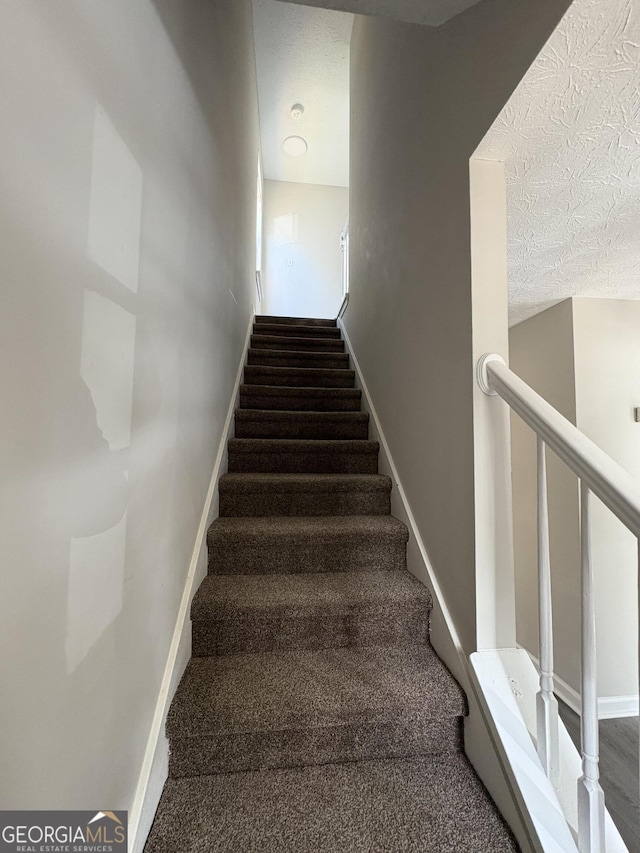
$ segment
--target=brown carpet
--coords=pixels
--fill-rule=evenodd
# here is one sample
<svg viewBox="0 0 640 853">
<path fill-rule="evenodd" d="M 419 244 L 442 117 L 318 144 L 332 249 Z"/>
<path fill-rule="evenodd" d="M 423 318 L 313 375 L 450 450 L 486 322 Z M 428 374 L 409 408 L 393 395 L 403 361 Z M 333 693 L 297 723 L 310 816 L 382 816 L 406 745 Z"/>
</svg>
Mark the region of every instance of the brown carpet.
<svg viewBox="0 0 640 853">
<path fill-rule="evenodd" d="M 500 853 L 517 849 L 512 836 L 462 753 L 462 721 L 467 699 L 429 643 L 430 592 L 406 571 L 407 528 L 390 514 L 391 480 L 377 473 L 378 443 L 368 440 L 368 416 L 360 411 L 361 399 L 336 321 L 256 317 L 235 423 L 235 437 L 229 441 L 229 472 L 220 479 L 220 516 L 208 531 L 209 573 L 192 602 L 193 655 L 171 705 L 166 728 L 171 747 L 170 772 L 145 853 L 244 853 L 441 852 Z"/>
<path fill-rule="evenodd" d="M 145 853 L 328 853 L 511 853 L 517 848 L 469 764 L 462 755 L 398 760 L 367 761 L 280 770 L 229 774 L 168 780 Z"/>
<path fill-rule="evenodd" d="M 304 516 L 385 515 L 390 513 L 391 479 L 383 475 L 336 475 L 246 474 L 225 474 L 219 480 L 220 512 L 221 517 L 240 516 Z"/>
</svg>

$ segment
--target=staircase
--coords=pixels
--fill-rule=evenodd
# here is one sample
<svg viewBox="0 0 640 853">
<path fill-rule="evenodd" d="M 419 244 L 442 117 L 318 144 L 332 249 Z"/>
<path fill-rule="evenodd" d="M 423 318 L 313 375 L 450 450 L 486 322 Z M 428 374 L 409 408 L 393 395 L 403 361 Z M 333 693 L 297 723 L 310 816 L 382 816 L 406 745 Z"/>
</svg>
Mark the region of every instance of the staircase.
<svg viewBox="0 0 640 853">
<path fill-rule="evenodd" d="M 429 643 L 430 594 L 406 569 L 407 528 L 390 514 L 391 481 L 377 472 L 378 444 L 368 439 L 368 424 L 336 321 L 257 316 L 235 420 L 235 437 L 229 441 L 229 472 L 220 479 L 220 516 L 208 530 L 209 574 L 194 597 L 192 607 L 193 655 L 172 703 L 167 722 L 171 753 L 168 778 L 145 853 L 337 853 L 426 853 L 432 851 L 499 853 L 518 847 L 462 752 L 462 719 L 466 711 L 466 698 Z"/>
</svg>

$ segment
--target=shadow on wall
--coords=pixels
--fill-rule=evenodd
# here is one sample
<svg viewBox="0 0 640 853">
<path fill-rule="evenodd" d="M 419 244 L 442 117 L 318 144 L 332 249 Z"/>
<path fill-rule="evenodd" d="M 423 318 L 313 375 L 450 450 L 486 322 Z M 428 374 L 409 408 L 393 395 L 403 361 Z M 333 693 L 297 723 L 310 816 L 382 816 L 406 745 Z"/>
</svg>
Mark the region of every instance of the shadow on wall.
<svg viewBox="0 0 640 853">
<path fill-rule="evenodd" d="M 125 585 L 133 573 L 128 567 L 133 544 L 128 538 L 129 515 L 139 524 L 141 508 L 130 504 L 136 485 L 132 453 L 132 427 L 137 323 L 136 319 L 143 175 L 139 167 L 104 110 L 95 105 L 87 228 L 78 231 L 82 218 L 67 224 L 84 246 L 74 258 L 67 244 L 23 203 L 30 196 L 7 193 L 3 229 L 9 266 L 29 280 L 11 306 L 3 336 L 13 358 L 8 380 L 9 398 L 17 403 L 4 411 L 3 435 L 10 437 L 9 475 L 2 494 L 10 526 L 5 545 L 15 571 L 5 574 L 3 623 L 12 639 L 13 653 L 3 660 L 3 684 L 11 686 L 2 703 L 14 737 L 3 745 L 5 778 L 12 787 L 1 796 L 3 807 L 88 807 L 96 776 L 94 761 L 104 743 L 126 743 L 119 718 L 126 687 L 117 676 L 118 662 L 127 659 L 127 637 L 120 623 L 125 601 Z M 53 784 L 52 767 L 58 767 L 63 778 L 69 765 L 89 797 L 82 804 Z M 19 781 L 11 773 L 18 765 L 23 769 Z"/>
<path fill-rule="evenodd" d="M 3 563 L 0 615 L 4 641 L 0 649 L 0 725 L 10 735 L 0 742 L 0 807 L 5 808 L 131 808 L 184 582 L 246 330 L 254 284 L 256 118 L 255 73 L 251 72 L 250 3 L 227 0 L 214 4 L 172 4 L 173 24 L 170 38 L 151 0 L 116 7 L 73 0 L 55 6 L 32 0 L 9 0 L 0 6 L 0 76 L 7 94 L 0 152 L 0 264 L 5 298 L 0 319 L 2 407 L 2 473 Z M 173 40 L 181 28 L 191 45 L 178 54 Z M 247 107 L 234 116 L 230 106 L 234 99 Z"/>
<path fill-rule="evenodd" d="M 87 482 L 67 492 L 73 506 L 87 510 L 86 495 L 92 494 L 101 519 L 95 532 L 71 536 L 67 619 L 66 654 L 68 671 L 73 672 L 122 609 L 126 545 L 129 462 L 133 395 L 136 319 L 124 306 L 104 295 L 85 289 L 84 296 L 80 374 L 94 407 L 91 419 L 92 433 L 85 436 L 89 466 L 81 471 Z M 137 293 L 138 283 L 143 176 L 140 168 L 103 109 L 97 105 L 95 115 L 87 255 L 101 268 L 133 293 Z"/>
<path fill-rule="evenodd" d="M 4 744 L 2 763 L 12 790 L 2 792 L 2 805 L 17 807 L 93 807 L 92 790 L 98 786 L 95 764 L 106 744 L 117 745 L 123 756 L 144 746 L 136 731 L 122 730 L 122 713 L 132 698 L 126 675 L 137 633 L 166 598 L 168 592 L 148 585 L 144 602 L 134 591 L 143 547 L 145 566 L 169 558 L 181 569 L 186 562 L 174 542 L 175 459 L 181 378 L 170 354 L 183 322 L 177 303 L 171 331 L 165 325 L 167 352 L 154 365 L 155 380 L 164 382 L 164 398 L 152 400 L 156 390 L 136 379 L 137 317 L 140 301 L 148 298 L 143 284 L 139 289 L 144 175 L 102 106 L 95 105 L 87 215 L 70 224 L 79 252 L 75 257 L 53 232 L 21 208 L 22 198 L 5 206 L 4 230 L 10 267 L 28 272 L 29 285 L 3 335 L 18 371 L 9 377 L 10 396 L 20 403 L 4 412 L 3 434 L 12 437 L 4 495 L 11 526 L 7 549 L 19 574 L 5 578 L 4 603 L 9 606 L 3 621 L 14 644 L 13 656 L 4 661 L 3 683 L 13 686 L 3 702 L 7 717 L 22 720 L 22 730 L 12 723 L 15 740 Z M 87 792 L 70 800 L 64 783 L 57 789 L 51 775 L 53 767 L 72 767 L 75 783 Z M 138 690 L 153 692 L 153 669 L 135 667 Z M 118 776 L 106 773 L 104 778 L 119 807 L 128 805 L 118 790 Z M 153 492 L 153 534 L 151 512 L 142 496 Z M 20 781 L 12 779 L 9 768 L 23 767 Z M 155 656 L 163 666 L 161 646 Z"/>
</svg>

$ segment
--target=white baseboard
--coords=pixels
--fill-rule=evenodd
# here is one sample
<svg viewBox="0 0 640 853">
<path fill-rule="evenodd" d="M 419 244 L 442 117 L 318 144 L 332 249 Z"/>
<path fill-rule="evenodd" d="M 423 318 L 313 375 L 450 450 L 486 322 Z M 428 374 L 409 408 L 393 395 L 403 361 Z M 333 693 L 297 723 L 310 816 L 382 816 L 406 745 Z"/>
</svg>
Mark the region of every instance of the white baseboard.
<svg viewBox="0 0 640 853">
<path fill-rule="evenodd" d="M 208 490 L 199 525 L 157 701 L 129 820 L 129 853 L 142 853 L 148 835 L 151 827 L 168 773 L 168 742 L 164 733 L 168 710 L 173 696 L 191 655 L 191 624 L 189 616 L 192 597 L 207 571 L 206 533 L 211 522 L 218 513 L 217 486 L 221 474 L 226 467 L 227 443 L 232 431 L 234 410 L 237 406 L 245 359 L 253 323 L 253 313 L 249 324 L 240 362 L 216 457 Z"/>
<path fill-rule="evenodd" d="M 598 715 L 599 719 L 610 719 L 624 717 L 638 716 L 639 712 L 639 699 L 638 695 L 620 695 L 609 697 L 600 697 L 598 701 Z"/>
<path fill-rule="evenodd" d="M 598 720 L 637 716 L 639 712 L 639 696 L 635 695 L 629 695 L 598 697 Z M 580 694 L 559 676 L 554 675 L 554 693 L 577 714 L 581 717 L 581 699 Z M 539 659 L 531 652 L 526 650 L 539 672 Z M 517 648 L 525 648 L 519 644 Z"/>
<path fill-rule="evenodd" d="M 466 658 L 459 636 L 431 562 L 426 548 L 401 481 L 379 418 L 342 319 L 339 317 L 337 321 L 345 340 L 356 374 L 356 385 L 362 390 L 363 408 L 370 416 L 371 437 L 380 443 L 379 471 L 389 475 L 393 483 L 392 496 L 392 513 L 406 524 L 410 532 L 408 555 L 409 568 L 423 580 L 430 589 L 434 602 L 434 612 L 432 616 L 431 639 L 437 651 L 460 680 L 466 680 L 467 665 Z"/>
</svg>

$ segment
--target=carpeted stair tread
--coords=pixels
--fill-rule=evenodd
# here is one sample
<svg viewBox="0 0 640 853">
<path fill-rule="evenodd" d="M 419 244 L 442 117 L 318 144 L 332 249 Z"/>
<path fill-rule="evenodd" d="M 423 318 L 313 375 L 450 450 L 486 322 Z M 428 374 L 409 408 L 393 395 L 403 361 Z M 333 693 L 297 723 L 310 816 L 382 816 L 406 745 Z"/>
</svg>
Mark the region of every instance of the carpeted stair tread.
<svg viewBox="0 0 640 853">
<path fill-rule="evenodd" d="M 239 473 L 257 472 L 264 473 L 352 473 L 373 474 L 377 473 L 379 445 L 377 441 L 361 440 L 318 440 L 233 438 L 228 441 L 228 471 Z"/>
<path fill-rule="evenodd" d="M 235 575 L 210 576 L 203 581 L 193 600 L 191 610 L 193 636 L 192 655 L 237 654 L 295 649 L 320 649 L 361 646 L 422 644 L 428 642 L 430 595 L 423 585 L 407 572 L 352 572 L 343 573 Z"/>
<path fill-rule="evenodd" d="M 462 754 L 349 763 L 168 780 L 144 853 L 315 853 L 517 853 L 518 846 L 467 759 Z"/>
<path fill-rule="evenodd" d="M 355 490 L 376 492 L 383 491 L 388 494 L 391 490 L 391 480 L 388 476 L 380 474 L 373 476 L 369 475 L 303 474 L 262 474 L 258 473 L 238 474 L 228 474 L 221 475 L 220 482 L 221 493 L 229 490 L 271 493 L 279 489 L 295 492 L 303 492 L 309 489 L 319 492 L 347 492 Z"/>
<path fill-rule="evenodd" d="M 168 713 L 167 732 L 169 736 L 188 737 L 211 734 L 260 732 L 290 730 L 322 729 L 362 722 L 386 721 L 418 716 L 433 720 L 462 716 L 467 713 L 466 699 L 460 687 L 428 644 L 406 647 L 378 646 L 191 658 Z"/>
<path fill-rule="evenodd" d="M 355 381 L 355 370 L 340 367 L 336 368 L 312 367 L 293 367 L 256 364 L 246 364 L 244 371 L 244 380 L 246 384 L 303 388 L 342 388 L 353 389 Z"/>
<path fill-rule="evenodd" d="M 309 610 L 334 608 L 342 614 L 359 607 L 365 608 L 377 606 L 384 610 L 388 606 L 416 604 L 427 610 L 431 605 L 431 597 L 426 587 L 408 572 L 354 572 L 344 573 L 233 575 L 210 576 L 204 580 L 194 598 L 191 611 L 192 618 L 235 619 L 274 613 L 293 618 L 306 617 Z M 425 642 L 425 638 L 416 638 L 416 642 Z"/>
<path fill-rule="evenodd" d="M 349 354 L 340 352 L 298 351 L 278 349 L 260 349 L 251 347 L 248 351 L 247 360 L 248 365 L 262 365 L 307 368 L 334 369 L 349 369 Z"/>
<path fill-rule="evenodd" d="M 336 339 L 341 339 L 341 330 L 337 327 L 333 327 L 313 325 L 293 324 L 289 325 L 281 323 L 254 323 L 253 331 L 257 334 L 274 335 L 289 337 L 300 337 L 304 336 L 333 338 Z"/>
<path fill-rule="evenodd" d="M 253 333 L 251 337 L 250 346 L 256 349 L 264 349 L 281 350 L 331 352 L 343 353 L 345 348 L 344 341 L 340 338 L 331 338 L 327 337 L 313 338 L 308 336 L 300 337 L 274 336 Z"/>
<path fill-rule="evenodd" d="M 355 389 L 343 388 L 284 387 L 280 386 L 242 384 L 240 388 L 240 408 L 246 410 L 256 409 L 261 410 L 298 411 L 323 412 L 348 411 L 359 412 L 361 407 L 361 400 L 362 392 Z"/>
<path fill-rule="evenodd" d="M 454 753 L 462 749 L 462 715 L 467 712 L 464 694 L 429 645 L 415 646 L 378 646 L 195 657 L 189 663 L 172 704 L 167 721 L 167 733 L 171 741 L 170 774 L 175 777 L 279 767 L 289 767 L 378 758 Z"/>
<path fill-rule="evenodd" d="M 216 574 L 252 574 L 300 572 L 375 571 L 396 571 L 406 568 L 406 546 L 408 539 L 408 530 L 402 522 L 390 515 L 350 516 L 313 517 L 309 516 L 223 517 L 217 519 L 211 524 L 207 536 L 209 551 L 209 572 Z"/>
<path fill-rule="evenodd" d="M 390 478 L 385 475 L 337 474 L 304 474 L 232 473 L 223 475 L 219 481 L 220 513 L 221 517 L 292 516 L 339 516 L 370 515 L 383 516 L 390 514 L 390 495 L 392 484 Z"/>
<path fill-rule="evenodd" d="M 254 319 L 256 324 L 270 324 L 293 325 L 337 327 L 337 321 L 333 319 L 303 318 L 299 317 L 289 317 L 266 315 L 256 315 Z"/>
<path fill-rule="evenodd" d="M 369 414 L 360 412 L 301 412 L 270 410 L 251 410 L 237 409 L 235 413 L 235 438 L 282 438 L 328 440 L 335 439 L 368 439 Z"/>
<path fill-rule="evenodd" d="M 169 774 L 175 777 L 279 767 L 289 767 L 378 758 L 454 753 L 462 749 L 462 715 L 466 713 L 466 701 L 461 689 L 428 644 L 417 646 L 376 646 L 193 657 L 187 667 L 168 714 L 166 731 L 171 743 Z"/>
</svg>

